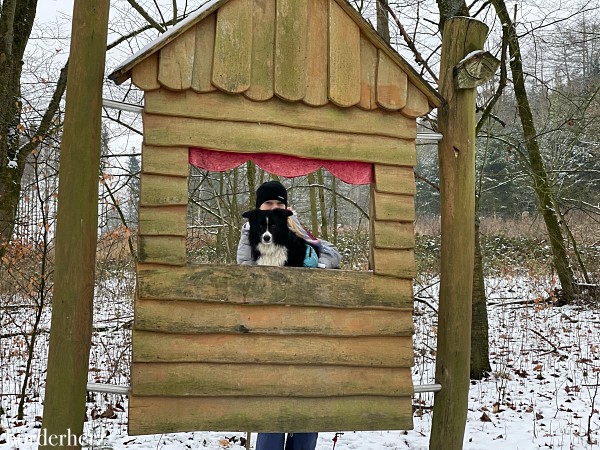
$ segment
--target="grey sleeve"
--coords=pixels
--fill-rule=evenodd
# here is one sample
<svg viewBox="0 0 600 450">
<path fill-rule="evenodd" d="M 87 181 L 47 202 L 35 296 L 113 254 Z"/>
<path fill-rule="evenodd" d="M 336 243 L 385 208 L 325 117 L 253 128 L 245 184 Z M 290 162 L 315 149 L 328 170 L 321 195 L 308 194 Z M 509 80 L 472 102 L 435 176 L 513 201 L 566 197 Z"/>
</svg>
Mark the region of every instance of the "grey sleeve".
<svg viewBox="0 0 600 450">
<path fill-rule="evenodd" d="M 248 234 L 249 234 L 249 224 L 246 222 L 242 228 L 240 240 L 238 244 L 237 255 L 237 263 L 244 265 L 255 265 L 256 263 L 252 258 L 251 246 L 250 246 Z"/>
<path fill-rule="evenodd" d="M 318 263 L 319 263 L 319 267 L 323 268 L 334 269 L 339 267 L 341 260 L 341 256 L 337 248 L 332 243 L 323 240 L 319 240 L 319 249 L 320 251 Z"/>
</svg>

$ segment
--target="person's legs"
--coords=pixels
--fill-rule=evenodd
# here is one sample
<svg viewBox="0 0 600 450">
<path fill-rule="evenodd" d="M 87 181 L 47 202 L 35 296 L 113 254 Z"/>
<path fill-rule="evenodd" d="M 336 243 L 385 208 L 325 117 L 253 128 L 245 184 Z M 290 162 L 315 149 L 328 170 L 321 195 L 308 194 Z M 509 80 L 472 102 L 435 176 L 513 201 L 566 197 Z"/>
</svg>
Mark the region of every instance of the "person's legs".
<svg viewBox="0 0 600 450">
<path fill-rule="evenodd" d="M 316 445 L 318 436 L 318 433 L 293 433 L 293 435 L 289 435 L 286 443 L 285 450 L 315 450 Z"/>
<path fill-rule="evenodd" d="M 256 446 L 256 450 L 284 450 L 285 433 L 258 433 L 257 437 Z"/>
</svg>

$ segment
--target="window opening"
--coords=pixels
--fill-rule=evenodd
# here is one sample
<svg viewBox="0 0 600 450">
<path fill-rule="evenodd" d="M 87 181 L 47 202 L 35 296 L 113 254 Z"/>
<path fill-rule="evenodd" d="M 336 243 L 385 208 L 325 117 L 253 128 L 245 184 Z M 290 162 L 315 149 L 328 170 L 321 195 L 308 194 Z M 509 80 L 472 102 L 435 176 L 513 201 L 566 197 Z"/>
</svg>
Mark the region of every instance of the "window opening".
<svg viewBox="0 0 600 450">
<path fill-rule="evenodd" d="M 250 160 L 235 167 L 221 172 L 210 171 L 190 165 L 186 247 L 188 263 L 210 263 L 235 264 L 237 248 L 243 223 L 242 213 L 255 207 L 255 191 L 262 182 L 275 179 L 281 182 L 288 191 L 288 205 L 293 208 L 303 226 L 313 235 L 336 245 L 342 257 L 341 270 L 367 270 L 370 250 L 369 223 L 369 184 L 349 184 L 337 178 L 324 168 L 293 178 L 274 175 L 262 169 Z"/>
</svg>

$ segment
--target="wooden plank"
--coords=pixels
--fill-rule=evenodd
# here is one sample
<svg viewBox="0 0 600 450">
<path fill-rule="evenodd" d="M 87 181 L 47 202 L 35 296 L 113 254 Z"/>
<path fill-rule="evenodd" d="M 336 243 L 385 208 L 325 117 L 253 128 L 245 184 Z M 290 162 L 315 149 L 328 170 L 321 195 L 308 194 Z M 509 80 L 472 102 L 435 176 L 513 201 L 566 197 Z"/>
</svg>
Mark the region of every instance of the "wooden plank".
<svg viewBox="0 0 600 450">
<path fill-rule="evenodd" d="M 416 164 L 415 143 L 411 140 L 402 140 L 387 137 L 337 133 L 315 130 L 298 129 L 270 124 L 254 124 L 239 122 L 207 120 L 144 114 L 145 144 L 161 146 L 194 146 L 223 151 L 258 153 L 273 153 L 318 159 L 375 162 L 410 166 Z"/>
<path fill-rule="evenodd" d="M 291 101 L 295 101 L 303 99 L 305 95 L 307 82 L 306 63 L 307 50 L 306 45 L 306 38 L 308 31 L 308 2 L 296 0 L 277 0 L 276 5 L 276 10 L 274 84 L 275 93 L 281 98 Z"/>
<path fill-rule="evenodd" d="M 166 88 L 176 90 L 183 90 L 191 88 L 192 78 L 192 72 L 194 64 L 195 48 L 195 29 L 190 29 L 173 41 L 168 44 L 160 50 L 158 73 L 158 82 Z"/>
<path fill-rule="evenodd" d="M 137 286 L 139 298 L 153 299 L 192 300 L 196 301 L 256 305 L 278 305 L 317 306 L 351 308 L 390 308 L 395 309 L 412 308 L 412 286 L 409 281 L 388 279 L 365 272 L 334 270 L 318 270 L 299 268 L 204 264 L 172 269 L 156 266 L 138 266 L 138 281 Z M 282 292 L 297 294 L 282 296 Z"/>
<path fill-rule="evenodd" d="M 414 278 L 416 275 L 416 266 L 413 249 L 407 250 L 385 249 L 373 248 L 374 272 L 380 275 L 384 275 L 402 278 Z"/>
<path fill-rule="evenodd" d="M 140 89 L 144 91 L 149 91 L 159 89 L 160 85 L 158 82 L 158 53 L 154 53 L 142 61 L 131 70 L 131 75 L 132 83 Z"/>
<path fill-rule="evenodd" d="M 140 206 L 138 211 L 139 235 L 160 235 L 187 236 L 187 205 L 175 206 L 153 207 Z"/>
<path fill-rule="evenodd" d="M 412 401 L 410 397 L 393 397 L 365 396 L 334 398 L 237 398 L 204 398 L 200 397 L 180 398 L 168 398 L 129 396 L 128 434 L 132 435 L 204 430 L 221 431 L 288 432 L 305 432 L 351 430 L 379 430 L 412 429 Z"/>
<path fill-rule="evenodd" d="M 409 167 L 375 164 L 374 171 L 376 189 L 378 192 L 414 195 L 416 194 L 416 186 L 413 167 Z"/>
<path fill-rule="evenodd" d="M 376 192 L 375 190 L 374 197 L 375 220 L 388 221 L 414 222 L 415 218 L 414 201 L 414 197 L 409 195 L 400 195 Z"/>
<path fill-rule="evenodd" d="M 164 206 L 187 205 L 188 201 L 188 181 L 187 177 L 169 176 L 157 175 L 142 173 L 140 177 L 140 206 Z"/>
<path fill-rule="evenodd" d="M 252 2 L 243 0 L 232 0 L 222 5 L 217 13 L 215 45 L 212 80 L 213 85 L 229 93 L 242 93 L 250 87 L 250 78 L 252 47 Z"/>
<path fill-rule="evenodd" d="M 328 0 L 308 0 L 308 29 L 306 38 L 307 40 L 307 81 L 306 94 L 304 98 L 304 102 L 309 105 L 316 106 L 321 106 L 329 103 L 328 94 L 328 66 L 327 62 L 328 56 Z"/>
<path fill-rule="evenodd" d="M 142 149 L 142 172 L 148 174 L 172 175 L 173 176 L 187 177 L 189 172 L 189 149 L 186 147 L 156 147 L 144 145 Z"/>
<path fill-rule="evenodd" d="M 426 96 L 420 91 L 411 83 L 408 83 L 407 90 L 407 100 L 406 105 L 402 108 L 401 113 L 405 116 L 411 118 L 415 118 L 420 117 L 430 112 L 431 108 L 430 107 Z"/>
<path fill-rule="evenodd" d="M 414 68 L 397 53 L 390 45 L 385 42 L 373 28 L 370 22 L 366 21 L 361 17 L 347 0 L 335 0 L 338 5 L 350 16 L 356 19 L 355 23 L 358 25 L 362 33 L 381 51 L 385 52 L 399 68 L 405 72 L 412 83 L 416 85 L 427 96 L 430 103 L 434 107 L 440 106 L 444 101 L 443 97 L 416 72 Z"/>
<path fill-rule="evenodd" d="M 210 92 L 217 89 L 211 82 L 215 39 L 216 17 L 216 13 L 213 13 L 197 24 L 195 28 L 195 50 L 192 74 L 191 88 L 197 92 Z"/>
<path fill-rule="evenodd" d="M 170 334 L 135 330 L 133 334 L 133 362 L 180 362 L 237 363 L 319 365 L 363 366 L 372 367 L 411 367 L 413 363 L 412 337 L 336 337 L 285 335 L 238 335 L 216 334 Z"/>
<path fill-rule="evenodd" d="M 401 109 L 406 105 L 407 95 L 407 74 L 399 68 L 385 52 L 379 51 L 378 56 L 377 83 L 377 103 L 382 107 L 389 110 L 396 111 Z"/>
<path fill-rule="evenodd" d="M 297 397 L 335 397 L 361 395 L 392 396 L 410 396 L 414 393 L 410 368 L 381 368 L 318 366 L 238 364 L 176 363 L 133 363 L 132 368 L 132 393 L 136 396 L 159 396 L 163 397 L 208 396 Z"/>
<path fill-rule="evenodd" d="M 223 0 L 206 4 L 199 13 L 194 15 L 194 20 L 185 20 L 178 23 L 178 26 L 170 28 L 167 32 L 163 34 L 157 39 L 151 42 L 141 50 L 121 64 L 116 70 L 109 74 L 108 78 L 119 84 L 127 80 L 129 76 L 129 71 L 141 61 L 158 51 L 170 42 L 176 39 L 205 18 L 212 14 L 215 10 L 219 9 L 223 2 Z"/>
<path fill-rule="evenodd" d="M 139 250 L 138 255 L 138 261 L 141 263 L 153 263 L 180 266 L 186 264 L 187 260 L 186 253 L 186 241 L 185 237 L 175 236 L 139 236 L 138 241 Z"/>
<path fill-rule="evenodd" d="M 377 248 L 402 249 L 409 249 L 415 247 L 414 225 L 412 222 L 407 223 L 395 222 L 387 222 L 375 220 L 374 223 L 373 245 Z"/>
<path fill-rule="evenodd" d="M 330 0 L 329 47 L 329 97 L 332 102 L 343 107 L 355 105 L 361 100 L 361 73 L 360 54 L 361 50 L 360 41 L 360 30 L 352 18 L 343 11 L 335 0 Z"/>
<path fill-rule="evenodd" d="M 264 101 L 273 97 L 274 70 L 275 9 L 275 2 L 271 0 L 254 0 L 253 15 L 253 20 L 251 66 L 251 76 L 250 87 L 244 93 L 246 97 L 256 101 Z"/>
<path fill-rule="evenodd" d="M 413 329 L 411 310 L 379 310 L 357 309 L 302 307 L 276 305 L 272 306 L 206 303 L 170 300 L 146 300 L 138 298 L 136 302 L 135 328 L 140 330 L 173 333 L 294 334 L 312 334 L 335 336 L 412 336 Z"/>
<path fill-rule="evenodd" d="M 411 140 L 416 138 L 416 121 L 382 109 L 367 111 L 356 108 L 341 108 L 330 103 L 317 109 L 303 104 L 286 102 L 275 97 L 268 102 L 259 103 L 247 100 L 243 96 L 229 95 L 218 91 L 213 93 L 200 95 L 190 91 L 180 92 L 172 92 L 161 90 L 147 93 L 145 97 L 145 112 L 150 113 L 184 117 L 283 125 L 288 127 L 385 136 Z"/>
<path fill-rule="evenodd" d="M 376 47 L 361 33 L 360 40 L 360 68 L 361 72 L 360 93 L 360 99 L 358 106 L 367 110 L 376 109 L 378 106 L 376 100 L 376 75 L 378 60 Z"/>
</svg>

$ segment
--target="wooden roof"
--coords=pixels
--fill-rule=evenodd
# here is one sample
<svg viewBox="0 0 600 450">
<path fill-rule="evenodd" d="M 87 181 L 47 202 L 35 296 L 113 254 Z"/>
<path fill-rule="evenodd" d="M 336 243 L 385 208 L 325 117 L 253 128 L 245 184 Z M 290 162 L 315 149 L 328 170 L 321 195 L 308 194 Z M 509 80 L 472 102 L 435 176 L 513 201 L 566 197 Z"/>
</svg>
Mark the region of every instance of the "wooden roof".
<svg viewBox="0 0 600 450">
<path fill-rule="evenodd" d="M 367 110 L 379 108 L 400 112 L 409 117 L 421 116 L 442 103 L 441 96 L 393 49 L 389 46 L 346 0 L 211 0 L 195 13 L 122 63 L 108 78 L 119 84 L 130 78 L 135 85 L 146 92 L 162 88 L 172 91 L 192 90 L 200 93 L 218 90 L 233 94 L 242 94 L 251 100 L 266 101 L 275 96 L 288 101 L 300 101 L 312 106 L 321 106 L 331 102 L 341 107 L 357 106 Z"/>
</svg>

